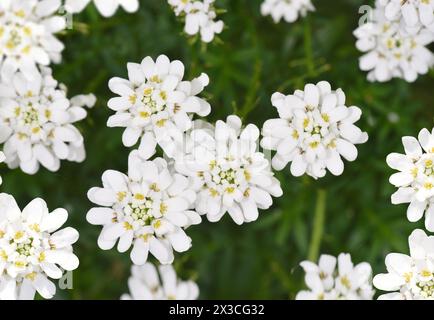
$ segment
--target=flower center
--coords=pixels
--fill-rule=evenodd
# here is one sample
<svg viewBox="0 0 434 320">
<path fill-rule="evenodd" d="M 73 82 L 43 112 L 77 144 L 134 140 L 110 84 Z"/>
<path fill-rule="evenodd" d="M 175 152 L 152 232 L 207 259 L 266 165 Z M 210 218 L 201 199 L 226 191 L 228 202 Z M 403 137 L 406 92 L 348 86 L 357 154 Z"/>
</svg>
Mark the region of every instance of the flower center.
<svg viewBox="0 0 434 320">
<path fill-rule="evenodd" d="M 2 54 L 9 56 L 20 56 L 24 54 L 29 54 L 32 45 L 33 39 L 33 34 L 32 25 L 24 20 L 26 16 L 25 12 L 21 11 L 18 11 L 14 13 L 3 13 L 4 17 L 5 17 L 2 22 L 2 26 L 0 28 L 0 43 L 3 43 L 5 50 L 2 51 Z"/>
<path fill-rule="evenodd" d="M 16 246 L 16 251 L 19 255 L 27 257 L 29 257 L 33 248 L 32 244 L 33 239 L 29 238 L 23 243 L 18 243 Z"/>
<path fill-rule="evenodd" d="M 138 99 L 141 103 L 136 112 L 138 117 L 142 119 L 148 119 L 153 115 L 165 110 L 166 105 L 167 101 L 167 94 L 166 92 L 152 86 L 147 85 L 143 90 L 139 90 L 139 94 L 135 94 L 129 97 L 130 103 L 134 105 Z M 161 80 L 156 78 L 151 81 L 152 85 L 157 85 Z"/>
<path fill-rule="evenodd" d="M 433 298 L 434 296 L 434 281 L 432 280 L 428 280 L 430 281 L 422 281 L 417 283 L 416 285 L 420 290 L 419 294 L 424 298 Z"/>
<path fill-rule="evenodd" d="M 29 103 L 26 108 L 23 112 L 22 114 L 22 118 L 25 124 L 30 125 L 38 124 L 39 126 L 39 118 L 38 111 L 34 108 L 32 103 Z"/>
<path fill-rule="evenodd" d="M 228 169 L 230 170 L 225 170 L 217 171 L 214 173 L 213 174 L 213 180 L 216 184 L 220 185 L 237 184 L 236 175 L 235 171 L 232 169 Z"/>
<path fill-rule="evenodd" d="M 224 193 L 229 194 L 233 194 L 238 190 L 243 192 L 244 196 L 248 198 L 250 190 L 249 191 L 248 184 L 252 177 L 250 171 L 246 168 L 244 164 L 251 163 L 251 159 L 238 159 L 239 163 L 234 163 L 235 159 L 231 157 L 226 157 L 223 163 L 219 163 L 218 160 L 212 160 L 209 164 L 209 171 L 200 171 L 196 174 L 204 181 L 204 188 L 207 189 L 212 197 L 216 197 L 220 196 Z"/>
<path fill-rule="evenodd" d="M 428 159 L 424 161 L 424 167 L 423 165 L 424 170 L 424 174 L 427 176 L 429 176 L 434 177 L 434 161 L 432 159 Z"/>
<path fill-rule="evenodd" d="M 153 219 L 152 215 L 149 211 L 153 208 L 153 204 L 154 202 L 152 198 L 146 197 L 143 204 L 136 204 L 132 203 L 128 204 L 128 206 L 131 210 L 130 216 L 142 226 L 146 225 L 150 225 Z"/>
</svg>

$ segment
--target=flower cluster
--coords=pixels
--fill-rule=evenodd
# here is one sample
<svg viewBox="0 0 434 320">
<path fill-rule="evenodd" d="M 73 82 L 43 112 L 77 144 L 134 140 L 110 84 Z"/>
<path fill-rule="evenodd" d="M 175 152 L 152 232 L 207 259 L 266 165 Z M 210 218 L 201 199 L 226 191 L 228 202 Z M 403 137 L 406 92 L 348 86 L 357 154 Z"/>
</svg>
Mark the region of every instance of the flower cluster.
<svg viewBox="0 0 434 320">
<path fill-rule="evenodd" d="M 84 142 L 81 133 L 72 124 L 85 118 L 88 112 L 82 107 L 93 107 L 96 98 L 92 95 L 84 96 L 76 96 L 69 100 L 65 89 L 52 77 L 50 69 L 44 67 L 41 71 L 41 77 L 37 77 L 34 81 L 28 81 L 23 73 L 19 72 L 15 74 L 10 82 L 0 81 L 0 102 L 2 106 L 0 113 L 0 143 L 4 143 L 5 160 L 10 168 L 20 167 L 25 173 L 34 174 L 39 170 L 40 164 L 51 171 L 57 171 L 60 166 L 60 160 L 82 162 L 85 157 Z"/>
<path fill-rule="evenodd" d="M 385 262 L 388 273 L 376 275 L 373 280 L 374 286 L 381 290 L 393 292 L 381 295 L 378 299 L 385 300 L 417 300 L 434 299 L 434 236 L 427 236 L 424 231 L 417 229 L 409 236 L 410 256 L 399 253 L 391 253 L 386 256 Z"/>
<path fill-rule="evenodd" d="M 261 14 L 264 16 L 270 15 L 274 21 L 276 23 L 280 22 L 282 18 L 288 23 L 292 23 L 296 21 L 300 16 L 305 17 L 309 11 L 314 11 L 315 8 L 310 0 L 264 0 L 261 6 Z"/>
<path fill-rule="evenodd" d="M 191 239 L 186 235 L 184 228 L 201 222 L 200 216 L 190 209 L 196 198 L 195 192 L 190 188 L 188 178 L 173 172 L 173 168 L 162 158 L 156 158 L 151 161 L 142 161 L 135 150 L 129 156 L 128 176 L 118 171 L 108 170 L 102 175 L 103 188 L 95 187 L 89 190 L 88 197 L 94 203 L 100 206 L 90 209 L 87 215 L 87 219 L 91 224 L 103 226 L 98 242 L 99 247 L 104 250 L 112 249 L 118 241 L 117 248 L 119 252 L 126 252 L 133 246 L 130 256 L 134 264 L 141 265 L 147 262 L 149 252 L 163 264 L 169 264 L 173 262 L 173 251 L 183 252 L 191 248 Z"/>
<path fill-rule="evenodd" d="M 256 151 L 260 134 L 259 129 L 252 123 L 243 128 L 240 117 L 230 115 L 225 122 L 219 120 L 214 126 L 199 120 L 195 123 L 194 128 L 187 134 L 184 153 L 176 158 L 175 164 L 176 170 L 191 178 L 193 189 L 197 192 L 196 211 L 201 214 L 206 214 L 209 221 L 215 222 L 220 220 L 227 211 L 232 219 L 238 224 L 257 220 L 259 214 L 258 209 L 269 209 L 273 203 L 272 196 L 279 197 L 283 194 L 280 183 L 273 175 L 269 162 L 262 153 Z"/>
<path fill-rule="evenodd" d="M 204 100 L 196 96 L 210 83 L 206 73 L 191 81 L 183 81 L 184 73 L 184 64 L 177 60 L 171 62 L 166 55 L 160 55 L 155 61 L 150 57 L 143 58 L 142 64 L 128 63 L 128 80 L 119 78 L 112 78 L 109 83 L 110 90 L 120 96 L 111 99 L 107 105 L 117 113 L 110 117 L 107 123 L 108 127 L 126 127 L 122 139 L 124 145 L 128 147 L 134 146 L 141 137 L 142 146 L 147 149 L 150 155 L 154 153 L 157 144 L 161 146 L 166 154 L 171 155 L 173 146 L 183 138 L 182 134 L 192 127 L 191 116 L 195 114 L 202 116 L 208 115 L 211 110 L 210 105 Z"/>
<path fill-rule="evenodd" d="M 434 33 L 434 1 L 430 0 L 409 0 L 405 1 L 399 0 L 379 0 L 380 5 L 385 6 L 385 15 L 389 21 L 397 21 L 403 22 L 407 30 L 411 31 L 420 28 L 425 28 Z"/>
<path fill-rule="evenodd" d="M 97 9 L 101 14 L 101 15 L 105 17 L 109 17 L 113 16 L 120 6 L 129 13 L 135 13 L 139 8 L 139 0 L 93 0 L 94 3 Z M 65 5 L 66 11 L 73 13 L 78 13 L 84 10 L 85 8 L 92 0 L 66 0 Z"/>
<path fill-rule="evenodd" d="M 364 71 L 368 71 L 368 80 L 383 82 L 391 80 L 393 78 L 402 78 L 409 82 L 415 81 L 419 75 L 426 74 L 434 64 L 434 54 L 426 47 L 434 41 L 434 33 L 424 28 L 416 28 L 411 31 L 404 27 L 400 21 L 386 19 L 387 9 L 378 2 L 373 14 L 373 20 L 357 28 L 354 33 L 357 39 L 356 47 L 361 51 L 365 53 L 360 59 L 360 69 Z"/>
<path fill-rule="evenodd" d="M 279 113 L 279 118 L 265 121 L 262 132 L 263 138 L 260 145 L 265 149 L 277 151 L 272 163 L 274 169 L 281 170 L 291 161 L 291 173 L 295 176 L 300 176 L 306 173 L 315 178 L 325 177 L 327 168 L 333 175 L 342 175 L 344 166 L 341 156 L 349 161 L 354 161 L 357 157 L 358 152 L 354 145 L 363 143 L 367 141 L 368 135 L 360 130 L 355 124 L 361 117 L 361 110 L 354 106 L 349 107 L 345 106 L 345 93 L 340 89 L 333 92 L 329 83 L 324 81 L 317 84 L 306 84 L 304 91 L 296 90 L 294 94 L 286 96 L 280 93 L 272 94 L 272 103 Z"/>
<path fill-rule="evenodd" d="M 410 203 L 406 213 L 409 221 L 414 222 L 419 221 L 425 213 L 425 226 L 427 230 L 434 232 L 434 128 L 431 133 L 426 129 L 421 130 L 417 139 L 413 137 L 403 137 L 402 141 L 405 149 L 405 154 L 393 153 L 387 156 L 387 164 L 392 168 L 399 171 L 390 177 L 390 183 L 399 188 L 392 196 L 392 204 Z"/>
<path fill-rule="evenodd" d="M 60 279 L 65 271 L 72 271 L 78 267 L 79 261 L 72 251 L 72 245 L 78 240 L 79 234 L 75 229 L 69 227 L 58 230 L 68 218 L 68 214 L 65 209 L 59 208 L 50 213 L 45 202 L 41 199 L 36 199 L 32 201 L 21 211 L 12 196 L 2 193 L 0 197 L 0 300 L 9 300 L 14 299 L 26 300 L 33 299 L 36 291 L 44 298 L 52 298 L 57 288 L 48 278 L 55 279 Z"/>
<path fill-rule="evenodd" d="M 201 40 L 206 43 L 212 42 L 216 34 L 220 34 L 223 30 L 224 25 L 223 21 L 219 20 L 216 21 L 217 15 L 214 5 L 215 0 L 168 0 L 169 5 L 172 7 L 176 15 L 185 19 L 185 25 L 184 30 L 190 37 L 200 33 Z"/>
<path fill-rule="evenodd" d="M 132 266 L 131 271 L 131 276 L 128 281 L 128 286 L 131 294 L 125 294 L 120 298 L 123 300 L 197 300 L 199 293 L 199 289 L 196 283 L 192 281 L 180 281 L 177 277 L 175 270 L 171 265 L 159 266 L 158 269 L 151 263 L 147 263 L 142 266 Z"/>
<path fill-rule="evenodd" d="M 349 254 L 341 253 L 338 258 L 328 255 L 321 255 L 318 265 L 309 261 L 303 261 L 301 265 L 305 272 L 305 282 L 309 289 L 301 291 L 296 296 L 296 300 L 372 300 L 375 292 L 372 287 L 371 281 L 372 273 L 371 267 L 368 263 L 364 262 L 354 266 L 352 262 Z"/>
<path fill-rule="evenodd" d="M 25 75 L 27 79 L 32 80 L 39 74 L 38 70 L 38 66 L 48 66 L 50 62 L 59 63 L 61 59 L 61 53 L 65 46 L 53 35 L 65 29 L 66 25 L 65 18 L 56 14 L 61 5 L 61 0 L 1 0 L 0 6 L 0 74 L 4 81 L 10 81 L 17 70 L 21 71 Z"/>
</svg>

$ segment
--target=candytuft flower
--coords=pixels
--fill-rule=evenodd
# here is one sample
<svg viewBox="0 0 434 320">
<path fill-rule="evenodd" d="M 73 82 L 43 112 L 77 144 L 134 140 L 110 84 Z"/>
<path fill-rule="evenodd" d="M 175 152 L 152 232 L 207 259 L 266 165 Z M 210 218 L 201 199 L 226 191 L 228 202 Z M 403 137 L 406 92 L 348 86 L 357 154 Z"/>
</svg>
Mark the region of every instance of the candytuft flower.
<svg viewBox="0 0 434 320">
<path fill-rule="evenodd" d="M 56 291 L 55 284 L 48 279 L 60 279 L 65 271 L 75 270 L 79 264 L 79 259 L 73 254 L 72 245 L 78 240 L 79 234 L 75 229 L 69 227 L 58 230 L 68 218 L 68 214 L 65 209 L 59 208 L 50 213 L 44 200 L 38 198 L 32 201 L 21 211 L 12 196 L 2 193 L 0 197 L 0 300 L 32 300 L 37 292 L 44 298 L 48 299 L 53 297 Z"/>
<path fill-rule="evenodd" d="M 185 19 L 185 25 L 184 30 L 188 35 L 193 36 L 199 33 L 202 41 L 207 43 L 212 42 L 216 34 L 220 34 L 223 30 L 224 24 L 221 20 L 216 21 L 217 15 L 214 5 L 215 0 L 168 0 L 169 5 L 171 5 L 176 15 Z"/>
<path fill-rule="evenodd" d="M 305 278 L 306 284 L 310 290 L 304 290 L 299 292 L 296 297 L 297 300 L 372 300 L 375 292 L 372 287 L 371 281 L 372 273 L 372 268 L 368 263 L 364 262 L 354 266 L 351 260 L 351 255 L 342 253 L 336 258 L 329 255 L 321 255 L 318 265 L 309 261 L 304 261 L 300 264 L 306 273 Z"/>
<path fill-rule="evenodd" d="M 171 62 L 166 55 L 160 55 L 154 63 L 151 57 L 146 57 L 141 64 L 128 63 L 128 80 L 113 77 L 109 83 L 110 90 L 120 97 L 112 98 L 108 103 L 109 108 L 117 112 L 108 119 L 107 126 L 112 127 L 126 127 L 122 139 L 124 145 L 128 147 L 135 145 L 140 137 L 142 147 L 147 148 L 147 152 L 151 154 L 155 152 L 156 144 L 160 145 L 169 157 L 176 142 L 182 140 L 182 133 L 191 128 L 192 122 L 191 117 L 195 114 L 202 116 L 208 115 L 211 110 L 210 105 L 204 100 L 196 96 L 209 84 L 208 76 L 204 74 L 191 81 L 183 81 L 184 71 L 184 65 L 177 60 Z"/>
<path fill-rule="evenodd" d="M 434 232 L 434 128 L 431 133 L 426 129 L 422 129 L 419 134 L 418 139 L 407 136 L 402 138 L 405 154 L 392 153 L 387 156 L 387 164 L 392 168 L 401 172 L 393 174 L 390 178 L 390 183 L 399 188 L 392 196 L 391 200 L 393 204 L 410 203 L 407 212 L 407 217 L 409 221 L 414 222 L 419 221 L 425 213 L 425 226 L 429 231 Z"/>
<path fill-rule="evenodd" d="M 64 45 L 53 35 L 65 29 L 66 25 L 65 18 L 55 14 L 59 9 L 61 5 L 61 0 L 1 0 L 0 5 L 0 74 L 4 81 L 10 81 L 14 73 L 19 69 L 30 81 L 39 75 L 38 66 L 47 66 L 52 62 L 59 64 Z"/>
<path fill-rule="evenodd" d="M 356 46 L 360 51 L 365 53 L 360 59 L 359 63 L 361 71 L 369 71 L 368 80 L 374 82 L 374 81 L 385 82 L 395 78 L 402 78 L 409 82 L 414 82 L 420 74 L 426 74 L 434 64 L 434 54 L 426 47 L 434 41 L 434 34 L 426 29 L 417 29 L 410 33 L 400 26 L 399 22 L 391 21 L 387 20 L 384 15 L 384 7 L 377 6 L 373 14 L 375 19 L 359 27 L 354 31 L 357 41 Z"/>
<path fill-rule="evenodd" d="M 409 238 L 410 256 L 399 253 L 391 253 L 387 255 L 385 261 L 387 273 L 376 275 L 373 280 L 374 286 L 379 289 L 385 291 L 396 291 L 382 295 L 377 299 L 382 300 L 417 300 L 434 299 L 434 236 L 427 236 L 424 231 L 418 229 L 413 231 Z"/>
<path fill-rule="evenodd" d="M 121 7 L 129 13 L 135 13 L 139 8 L 139 0 L 93 0 L 94 3 L 99 12 L 105 17 L 109 17 L 113 16 L 119 7 Z M 90 0 L 66 0 L 66 4 L 65 6 L 67 11 L 73 13 L 78 13 L 84 10 L 87 5 L 92 1 Z"/>
<path fill-rule="evenodd" d="M 22 73 L 15 74 L 11 82 L 0 82 L 0 102 L 2 106 L 0 113 L 0 143 L 4 143 L 4 150 L 7 165 L 11 168 L 19 167 L 28 174 L 34 174 L 39 170 L 40 164 L 51 171 L 57 171 L 60 166 L 60 160 L 82 162 L 85 157 L 84 143 L 82 135 L 72 124 L 85 118 L 88 114 L 83 107 L 92 107 L 97 99 L 92 95 L 80 95 L 68 100 L 66 89 L 51 76 L 51 69 L 43 68 L 39 77 L 33 81 L 28 81 Z"/>
<path fill-rule="evenodd" d="M 286 22 L 291 23 L 295 22 L 300 16 L 305 17 L 309 11 L 315 11 L 315 8 L 311 2 L 311 0 L 264 0 L 261 6 L 261 14 L 264 16 L 271 15 L 271 16 L 275 23 L 279 23 L 283 18 Z"/>
<path fill-rule="evenodd" d="M 118 171 L 108 170 L 102 175 L 103 188 L 95 187 L 89 190 L 88 197 L 92 202 L 100 206 L 90 209 L 87 215 L 87 219 L 90 224 L 103 226 L 98 242 L 99 247 L 104 250 L 109 250 L 118 242 L 117 248 L 119 252 L 125 252 L 133 246 L 130 256 L 134 264 L 143 265 L 147 260 L 149 252 L 153 255 L 163 264 L 169 264 L 173 262 L 173 250 L 180 252 L 186 252 L 191 246 L 191 240 L 184 231 L 186 227 L 201 223 L 201 218 L 195 211 L 189 210 L 196 198 L 195 192 L 191 189 L 187 178 L 174 172 L 164 159 L 158 158 L 151 161 L 143 161 L 136 150 L 129 155 L 128 176 Z"/>
<path fill-rule="evenodd" d="M 434 32 L 434 0 L 408 0 L 404 1 L 400 0 L 379 0 L 379 5 L 384 6 L 385 8 L 385 15 L 388 20 L 393 21 L 402 21 L 406 27 L 411 29 L 418 28 L 422 26 L 426 28 L 432 32 Z"/>
<path fill-rule="evenodd" d="M 357 157 L 358 152 L 354 145 L 363 143 L 367 141 L 368 135 L 360 130 L 355 124 L 360 118 L 362 113 L 359 107 L 353 106 L 349 107 L 345 106 L 345 93 L 340 89 L 333 92 L 329 83 L 324 81 L 317 84 L 306 84 L 304 91 L 296 90 L 294 94 L 286 96 L 280 93 L 274 93 L 271 99 L 273 106 L 277 108 L 280 118 L 265 121 L 262 132 L 263 138 L 260 145 L 265 149 L 277 151 L 272 161 L 273 169 L 282 170 L 291 161 L 291 173 L 295 176 L 301 176 L 305 173 L 315 178 L 324 177 L 327 169 L 334 175 L 341 175 L 344 169 L 344 165 L 341 156 L 350 161 L 354 161 Z"/>
<path fill-rule="evenodd" d="M 199 293 L 199 289 L 196 283 L 192 281 L 182 281 L 178 279 L 175 271 L 172 265 L 159 266 L 158 269 L 151 263 L 147 263 L 142 266 L 133 265 L 131 269 L 132 274 L 128 281 L 130 293 L 122 295 L 121 300 L 197 300 Z"/>
<path fill-rule="evenodd" d="M 227 211 L 237 225 L 257 220 L 259 213 L 258 209 L 269 209 L 273 203 L 272 196 L 279 197 L 283 194 L 279 181 L 275 178 L 268 161 L 263 154 L 257 151 L 257 146 L 260 133 L 258 128 L 251 123 L 243 130 L 241 120 L 238 116 L 229 116 L 226 121 L 218 121 L 214 126 L 199 120 L 195 122 L 194 128 L 187 134 L 184 153 L 175 156 L 175 167 L 177 171 L 189 177 L 192 181 L 193 187 L 197 192 L 196 211 L 202 215 L 206 214 L 209 221 L 218 222 Z"/>
</svg>

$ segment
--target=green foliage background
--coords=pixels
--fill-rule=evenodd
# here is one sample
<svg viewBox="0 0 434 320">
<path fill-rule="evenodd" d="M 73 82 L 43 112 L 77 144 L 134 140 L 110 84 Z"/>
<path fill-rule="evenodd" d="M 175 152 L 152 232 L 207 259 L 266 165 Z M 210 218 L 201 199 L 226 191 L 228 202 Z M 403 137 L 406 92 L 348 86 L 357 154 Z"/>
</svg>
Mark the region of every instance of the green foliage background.
<svg viewBox="0 0 434 320">
<path fill-rule="evenodd" d="M 117 299 L 126 291 L 131 262 L 128 254 L 121 254 L 114 250 L 103 252 L 96 243 L 100 228 L 88 224 L 84 218 L 91 205 L 86 196 L 88 188 L 101 185 L 100 175 L 107 169 L 126 170 L 128 151 L 121 143 L 122 129 L 106 128 L 106 120 L 112 112 L 105 106 L 111 95 L 107 86 L 108 79 L 114 76 L 126 77 L 126 62 L 139 62 L 145 56 L 156 56 L 163 53 L 186 64 L 188 79 L 206 71 L 212 80 L 206 91 L 213 108 L 209 120 L 223 119 L 232 112 L 261 127 L 266 119 L 278 116 L 270 102 L 271 94 L 277 91 L 289 94 L 306 83 L 327 80 L 335 88 L 342 87 L 347 94 L 348 104 L 362 107 L 363 113 L 359 126 L 370 134 L 369 142 L 358 147 L 359 156 L 355 163 L 346 163 L 344 174 L 338 177 L 328 175 L 317 182 L 309 177 L 293 178 L 288 169 L 278 174 L 285 195 L 276 201 L 272 209 L 263 212 L 257 222 L 237 227 L 228 216 L 216 224 L 205 222 L 188 230 L 194 245 L 188 253 L 176 255 L 175 266 L 182 278 L 193 278 L 199 283 L 202 299 L 292 299 L 303 286 L 303 274 L 297 263 L 307 258 L 317 258 L 318 252 L 336 255 L 342 252 L 350 252 L 355 263 L 366 261 L 371 263 L 375 273 L 384 272 L 384 257 L 389 251 L 407 252 L 407 237 L 415 227 L 423 227 L 423 222 L 410 224 L 406 218 L 406 205 L 393 206 L 389 199 L 395 188 L 387 182 L 392 171 L 385 163 L 386 154 L 402 151 L 401 136 L 417 135 L 420 128 L 433 128 L 434 112 L 433 92 L 434 72 L 421 78 L 412 85 L 398 79 L 385 84 L 367 82 L 365 73 L 358 69 L 358 53 L 352 32 L 357 26 L 359 17 L 358 8 L 368 0 L 312 0 L 318 11 L 292 24 L 274 24 L 270 17 L 262 17 L 259 11 L 261 0 L 217 0 L 215 5 L 228 11 L 221 15 L 226 27 L 218 42 L 205 47 L 198 41 L 192 43 L 182 32 L 183 25 L 176 18 L 165 0 L 142 0 L 140 12 L 130 15 L 118 10 L 117 15 L 109 19 L 103 19 L 92 5 L 74 19 L 74 29 L 61 36 L 66 45 L 63 63 L 54 67 L 55 77 L 69 87 L 70 95 L 94 92 L 98 98 L 97 106 L 90 110 L 88 118 L 79 124 L 84 136 L 88 155 L 83 164 L 63 162 L 59 172 L 51 173 L 43 168 L 33 177 L 16 170 L 2 169 L 3 182 L 2 191 L 13 194 L 22 208 L 34 197 L 43 197 L 51 208 L 66 207 L 70 213 L 68 224 L 78 229 L 81 235 L 75 249 L 80 259 L 80 267 L 74 274 L 74 290 L 58 290 L 57 299 Z M 322 222 L 315 214 L 317 199 L 325 198 L 325 216 Z M 323 228 L 323 236 L 312 239 L 313 234 L 319 235 Z"/>
</svg>

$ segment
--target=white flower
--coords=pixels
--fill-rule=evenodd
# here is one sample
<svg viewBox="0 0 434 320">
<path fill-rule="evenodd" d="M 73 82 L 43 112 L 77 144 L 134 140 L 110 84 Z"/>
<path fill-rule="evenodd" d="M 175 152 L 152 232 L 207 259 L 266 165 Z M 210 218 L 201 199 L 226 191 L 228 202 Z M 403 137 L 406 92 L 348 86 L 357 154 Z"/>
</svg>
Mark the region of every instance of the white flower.
<svg viewBox="0 0 434 320">
<path fill-rule="evenodd" d="M 351 255 L 342 253 L 338 257 L 337 262 L 335 257 L 328 255 L 321 255 L 318 265 L 309 261 L 305 261 L 300 264 L 306 273 L 305 278 L 305 282 L 309 289 L 301 291 L 296 295 L 296 300 L 372 300 L 373 296 L 375 292 L 372 287 L 371 281 L 372 273 L 372 268 L 368 263 L 364 262 L 354 266 L 351 260 Z"/>
<path fill-rule="evenodd" d="M 279 182 L 274 176 L 269 163 L 263 154 L 257 151 L 257 146 L 260 133 L 258 128 L 250 123 L 246 128 L 242 129 L 241 119 L 236 116 L 229 116 L 226 122 L 218 121 L 215 126 L 200 121 L 196 121 L 194 128 L 187 136 L 184 153 L 176 156 L 175 161 L 175 168 L 181 173 L 190 177 L 194 188 L 197 192 L 196 211 L 201 214 L 206 214 L 209 221 L 216 222 L 227 212 L 237 224 L 241 224 L 257 220 L 259 214 L 258 209 L 269 209 L 273 203 L 272 196 L 279 197 L 283 194 Z"/>
<path fill-rule="evenodd" d="M 215 35 L 220 33 L 223 31 L 224 23 L 220 20 L 216 21 L 217 15 L 214 6 L 214 0 L 168 0 L 168 2 L 172 7 L 176 15 L 185 18 L 185 26 L 184 30 L 188 35 L 192 36 L 200 33 L 201 39 L 204 42 L 209 43 L 214 39 Z"/>
<path fill-rule="evenodd" d="M 300 176 L 306 173 L 315 178 L 324 177 L 327 169 L 334 175 L 341 175 L 344 169 L 344 165 L 341 156 L 350 161 L 354 161 L 359 153 L 354 145 L 366 142 L 368 138 L 367 133 L 362 132 L 355 124 L 360 118 L 362 113 L 358 107 L 353 106 L 349 107 L 345 106 L 345 93 L 340 89 L 333 92 L 329 83 L 324 81 L 317 84 L 306 84 L 304 91 L 296 90 L 294 94 L 286 96 L 280 93 L 274 93 L 271 99 L 273 105 L 277 108 L 280 118 L 268 120 L 264 124 L 261 145 L 264 149 L 277 151 L 272 163 L 274 169 L 281 170 L 291 161 L 291 173 L 295 176 Z"/>
<path fill-rule="evenodd" d="M 4 143 L 4 151 L 6 158 L 6 162 L 10 168 L 20 167 L 25 173 L 32 174 L 37 173 L 40 164 L 51 171 L 57 171 L 60 166 L 60 160 L 82 162 L 85 157 L 85 153 L 82 134 L 71 124 L 85 118 L 87 113 L 83 106 L 91 107 L 95 102 L 94 95 L 84 96 L 77 96 L 68 101 L 66 90 L 51 76 L 51 70 L 45 68 L 41 70 L 42 76 L 32 81 L 28 81 L 22 73 L 16 73 L 10 82 L 0 82 L 0 102 L 2 106 L 0 110 L 0 143 Z"/>
<path fill-rule="evenodd" d="M 411 33 L 409 33 L 400 26 L 399 22 L 388 21 L 384 16 L 384 8 L 378 6 L 374 12 L 374 20 L 359 27 L 354 31 L 357 41 L 356 46 L 359 51 L 366 53 L 360 59 L 359 64 L 362 71 L 369 71 L 367 80 L 383 82 L 391 80 L 393 78 L 403 78 L 408 82 L 412 82 L 416 80 L 419 74 L 426 74 L 434 64 L 434 54 L 426 47 L 434 41 L 434 34 L 424 29 L 418 29 Z"/>
<path fill-rule="evenodd" d="M 418 139 L 407 136 L 402 138 L 405 154 L 392 153 L 387 156 L 387 164 L 392 168 L 401 172 L 393 174 L 390 178 L 390 183 L 399 188 L 392 196 L 391 199 L 393 204 L 410 203 L 407 212 L 407 217 L 409 221 L 414 222 L 419 221 L 425 213 L 425 225 L 428 231 L 434 232 L 434 128 L 431 133 L 426 129 L 422 129 L 419 134 Z"/>
<path fill-rule="evenodd" d="M 132 276 L 129 278 L 128 283 L 130 294 L 125 294 L 120 298 L 123 300 L 197 300 L 199 293 L 199 289 L 196 283 L 192 281 L 180 281 L 178 278 L 172 265 L 159 266 L 158 269 L 151 263 L 147 263 L 142 266 L 133 265 L 131 269 Z"/>
<path fill-rule="evenodd" d="M 126 12 L 131 13 L 136 12 L 139 8 L 139 0 L 93 0 L 98 11 L 105 17 L 109 17 L 113 16 L 119 7 L 120 5 Z M 85 9 L 85 8 L 92 0 L 66 0 L 65 6 L 67 11 L 73 13 L 78 13 Z"/>
<path fill-rule="evenodd" d="M 195 192 L 191 189 L 187 178 L 173 172 L 164 159 L 158 157 L 152 161 L 142 161 L 135 150 L 129 155 L 128 176 L 118 171 L 108 170 L 102 175 L 103 188 L 96 187 L 89 190 L 88 197 L 94 203 L 103 207 L 96 207 L 89 210 L 87 217 L 89 223 L 103 226 L 98 242 L 99 247 L 104 250 L 109 250 L 118 242 L 117 248 L 119 252 L 126 252 L 133 245 L 130 257 L 134 264 L 143 265 L 147 260 L 149 252 L 153 255 L 163 264 L 169 264 L 173 262 L 173 250 L 180 252 L 186 252 L 191 246 L 191 240 L 182 229 L 201 222 L 201 218 L 196 212 L 189 210 L 196 198 Z"/>
<path fill-rule="evenodd" d="M 59 63 L 61 59 L 61 53 L 65 46 L 53 35 L 65 29 L 66 25 L 65 18 L 55 14 L 59 9 L 61 5 L 61 0 L 1 0 L 0 5 L 0 73 L 4 81 L 10 81 L 12 76 L 17 70 L 21 70 L 28 79 L 33 80 L 38 74 L 38 65 L 48 66 L 50 62 Z"/>
<path fill-rule="evenodd" d="M 309 11 L 315 11 L 315 8 L 311 2 L 311 0 L 264 0 L 261 6 L 261 14 L 264 16 L 270 15 L 276 24 L 283 18 L 286 22 L 291 23 L 295 22 L 300 16 L 305 17 Z"/>
<path fill-rule="evenodd" d="M 382 295 L 377 299 L 382 300 L 415 300 L 434 299 L 434 237 L 426 235 L 424 231 L 418 229 L 413 231 L 409 238 L 410 256 L 399 253 L 391 253 L 386 256 L 385 262 L 388 273 L 376 275 L 373 280 L 374 286 L 379 289 L 385 291 L 396 291 Z"/>
<path fill-rule="evenodd" d="M 400 0 L 380 0 L 378 5 L 385 6 L 385 15 L 388 20 L 392 21 L 396 20 L 403 21 L 406 27 L 411 28 L 417 28 L 421 25 L 427 28 L 434 33 L 434 0 L 408 0 L 404 1 Z"/>
<path fill-rule="evenodd" d="M 112 98 L 108 103 L 109 108 L 117 112 L 108 119 L 107 126 L 112 127 L 126 127 L 122 139 L 125 146 L 129 147 L 135 145 L 142 136 L 142 146 L 146 147 L 151 154 L 155 152 L 156 144 L 160 145 L 169 156 L 175 142 L 182 139 L 182 133 L 191 128 L 192 123 L 191 118 L 194 114 L 205 116 L 209 114 L 211 110 L 210 105 L 204 100 L 196 96 L 209 84 L 208 76 L 204 74 L 192 81 L 183 81 L 184 71 L 184 65 L 179 60 L 171 61 L 164 55 L 160 55 L 154 63 L 151 57 L 146 57 L 141 64 L 127 63 L 129 80 L 118 78 L 112 78 L 109 83 L 110 90 L 120 97 Z"/>
<path fill-rule="evenodd" d="M 64 270 L 71 271 L 78 267 L 79 261 L 72 251 L 72 245 L 78 240 L 79 234 L 75 229 L 69 227 L 58 230 L 68 218 L 68 214 L 65 209 L 59 208 L 50 213 L 44 200 L 38 198 L 32 201 L 21 211 L 12 196 L 2 193 L 0 197 L 0 300 L 33 300 L 36 290 L 44 299 L 52 298 L 56 291 L 56 287 L 48 278 L 61 279 Z"/>
</svg>

